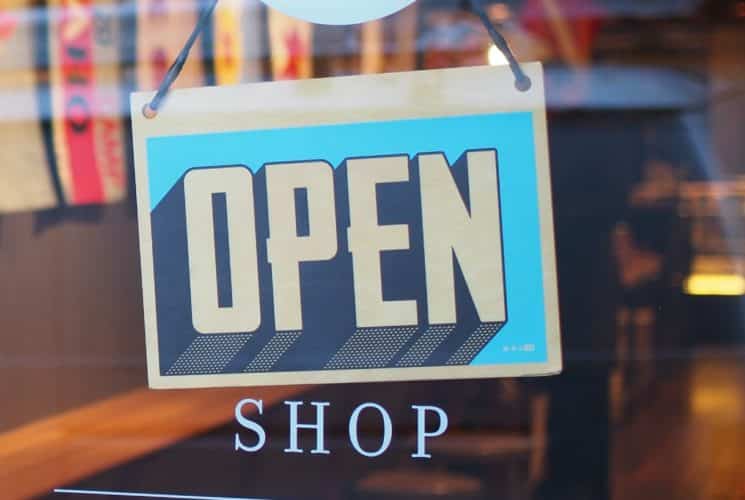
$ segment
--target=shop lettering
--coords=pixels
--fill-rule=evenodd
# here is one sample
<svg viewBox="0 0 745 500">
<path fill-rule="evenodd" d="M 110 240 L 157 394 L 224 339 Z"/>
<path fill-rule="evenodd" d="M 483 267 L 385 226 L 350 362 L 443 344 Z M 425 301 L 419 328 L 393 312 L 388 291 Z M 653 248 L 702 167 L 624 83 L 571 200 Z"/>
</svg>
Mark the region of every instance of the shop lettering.
<svg viewBox="0 0 745 500">
<path fill-rule="evenodd" d="M 273 311 L 276 331 L 303 330 L 300 269 L 301 263 L 333 259 L 340 250 L 337 222 L 336 190 L 344 190 L 345 207 L 349 222 L 346 231 L 347 250 L 351 255 L 357 328 L 419 325 L 417 299 L 384 300 L 381 254 L 391 251 L 405 251 L 411 248 L 410 226 L 403 224 L 379 224 L 382 185 L 418 181 L 419 204 L 414 209 L 421 224 L 428 324 L 456 324 L 455 260 L 457 262 L 481 322 L 505 322 L 505 307 L 502 283 L 502 258 L 496 150 L 467 151 L 457 168 L 468 177 L 460 189 L 443 153 L 422 153 L 410 160 L 407 155 L 346 159 L 344 166 L 346 180 L 335 179 L 334 168 L 325 161 L 267 164 L 261 177 L 242 166 L 192 169 L 183 177 L 193 325 L 198 332 L 207 334 L 257 331 L 261 324 L 259 265 L 270 264 L 273 287 Z M 232 301 L 229 307 L 219 303 L 214 228 L 214 198 L 224 194 L 226 212 Z M 265 184 L 268 231 L 266 263 L 258 261 L 255 183 L 259 177 Z M 296 197 L 298 189 L 306 194 L 307 229 L 299 236 Z"/>
<path fill-rule="evenodd" d="M 348 422 L 348 437 L 350 445 L 358 454 L 371 458 L 379 457 L 385 453 L 391 445 L 393 433 L 393 423 L 390 415 L 384 407 L 376 403 L 366 402 L 357 406 L 350 415 Z M 325 446 L 325 421 L 326 409 L 331 407 L 331 403 L 311 401 L 310 405 L 315 409 L 315 421 L 311 423 L 300 423 L 299 409 L 305 405 L 305 401 L 285 401 L 284 405 L 288 407 L 289 417 L 289 428 L 288 443 L 284 453 L 302 454 L 307 451 L 299 446 L 299 434 L 301 430 L 315 433 L 315 445 L 308 453 L 319 455 L 327 455 L 333 452 Z M 442 408 L 429 405 L 411 405 L 417 422 L 415 449 L 411 455 L 412 459 L 428 459 L 433 456 L 427 452 L 427 440 L 443 435 L 448 427 L 448 415 Z M 236 451 L 255 453 L 261 451 L 266 444 L 267 436 L 265 428 L 256 421 L 248 418 L 243 414 L 247 408 L 255 410 L 260 417 L 263 413 L 263 401 L 247 398 L 238 402 L 235 407 L 235 418 L 238 425 L 253 435 L 247 436 L 245 432 L 236 432 L 234 436 L 234 446 Z M 358 426 L 360 417 L 364 412 L 380 420 L 380 442 L 375 446 L 362 447 Z"/>
</svg>

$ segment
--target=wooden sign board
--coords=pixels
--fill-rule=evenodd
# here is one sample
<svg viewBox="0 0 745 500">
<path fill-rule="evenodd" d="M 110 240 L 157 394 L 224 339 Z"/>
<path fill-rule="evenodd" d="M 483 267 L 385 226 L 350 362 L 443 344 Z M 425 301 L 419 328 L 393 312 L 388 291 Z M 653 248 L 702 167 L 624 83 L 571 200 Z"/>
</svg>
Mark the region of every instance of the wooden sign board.
<svg viewBox="0 0 745 500">
<path fill-rule="evenodd" d="M 153 94 L 149 92 L 131 96 L 149 376 L 152 388 L 469 378 L 555 374 L 561 367 L 552 213 L 542 69 L 538 63 L 524 66 L 534 85 L 526 92 L 517 91 L 508 67 L 480 67 L 174 90 L 157 117 L 148 121 L 140 112 Z"/>
</svg>

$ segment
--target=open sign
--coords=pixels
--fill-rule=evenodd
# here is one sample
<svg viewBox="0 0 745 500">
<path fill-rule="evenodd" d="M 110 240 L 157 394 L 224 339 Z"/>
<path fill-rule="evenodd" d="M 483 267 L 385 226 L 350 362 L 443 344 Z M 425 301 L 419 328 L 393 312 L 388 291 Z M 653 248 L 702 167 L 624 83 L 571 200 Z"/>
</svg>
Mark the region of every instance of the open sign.
<svg viewBox="0 0 745 500">
<path fill-rule="evenodd" d="M 507 70 L 498 68 L 466 69 L 178 91 L 156 120 L 134 119 L 136 161 L 150 383 L 155 387 L 475 377 L 553 373 L 560 369 L 552 229 L 542 87 L 516 94 Z M 518 95 L 507 104 L 496 92 L 474 99 L 474 82 Z M 132 107 L 139 110 L 150 94 L 134 94 Z M 540 66 L 530 65 L 531 75 L 541 79 Z"/>
</svg>

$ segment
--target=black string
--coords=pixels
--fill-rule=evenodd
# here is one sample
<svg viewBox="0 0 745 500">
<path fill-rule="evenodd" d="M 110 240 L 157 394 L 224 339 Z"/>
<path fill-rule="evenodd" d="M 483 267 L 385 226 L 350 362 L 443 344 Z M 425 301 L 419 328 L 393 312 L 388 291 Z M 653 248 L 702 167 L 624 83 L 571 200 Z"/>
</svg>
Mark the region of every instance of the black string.
<svg viewBox="0 0 745 500">
<path fill-rule="evenodd" d="M 196 25 L 190 36 L 184 46 L 164 77 L 155 95 L 149 104 L 147 104 L 143 110 L 143 114 L 148 118 L 153 118 L 157 113 L 171 86 L 182 70 L 191 49 L 196 39 L 206 26 L 218 0 L 210 0 L 210 4 L 204 8 Z"/>
<path fill-rule="evenodd" d="M 159 109 L 171 86 L 182 70 L 191 49 L 196 39 L 205 27 L 216 5 L 219 0 L 210 0 L 210 3 L 202 12 L 196 26 L 174 62 L 168 70 L 151 102 L 144 107 L 143 113 L 148 119 L 156 116 Z M 531 86 L 531 80 L 523 71 L 511 50 L 508 43 L 495 27 L 489 18 L 484 8 L 482 0 L 470 0 L 472 8 L 483 24 L 496 46 L 504 55 L 515 78 L 515 87 L 521 91 L 527 91 Z"/>
<path fill-rule="evenodd" d="M 521 91 L 527 91 L 531 86 L 531 80 L 523 71 L 504 37 L 496 28 L 489 18 L 484 8 L 482 0 L 470 0 L 471 5 L 473 10 L 480 19 L 497 48 L 503 53 L 515 78 L 515 87 Z"/>
</svg>

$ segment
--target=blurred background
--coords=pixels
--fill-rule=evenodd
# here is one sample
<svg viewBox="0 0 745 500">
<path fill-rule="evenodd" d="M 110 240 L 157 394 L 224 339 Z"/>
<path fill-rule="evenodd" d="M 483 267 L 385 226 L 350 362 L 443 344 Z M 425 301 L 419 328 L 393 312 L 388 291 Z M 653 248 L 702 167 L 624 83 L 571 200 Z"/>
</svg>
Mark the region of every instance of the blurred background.
<svg viewBox="0 0 745 500">
<path fill-rule="evenodd" d="M 745 499 L 745 128 L 745 0 L 517 0 L 484 2 L 492 21 L 508 39 L 519 61 L 543 61 L 545 69 L 565 373 L 545 380 L 495 380 L 157 392 L 147 391 L 128 93 L 155 89 L 193 28 L 203 1 L 189 0 L 2 0 L 0 7 L 0 489 L 2 498 L 75 498 L 75 494 L 51 493 L 57 487 L 270 498 Z M 222 0 L 174 86 L 183 87 L 507 63 L 465 1 L 421 0 L 389 18 L 347 27 L 313 25 L 287 17 L 256 0 Z M 288 419 L 282 400 L 290 398 L 333 402 L 326 433 L 339 448 L 328 458 L 283 455 Z M 396 416 L 398 447 L 374 462 L 352 454 L 346 442 L 346 418 L 357 403 L 377 400 Z M 239 399 L 262 394 L 269 407 L 263 421 L 277 437 L 264 455 L 237 455 L 233 449 L 233 407 Z M 434 460 L 421 465 L 408 458 L 415 421 L 409 405 L 424 402 L 445 407 L 452 418 L 448 435 L 433 442 Z M 373 440 L 378 431 L 373 421 L 367 427 Z"/>
</svg>

